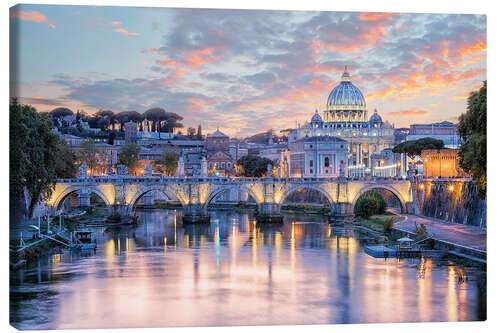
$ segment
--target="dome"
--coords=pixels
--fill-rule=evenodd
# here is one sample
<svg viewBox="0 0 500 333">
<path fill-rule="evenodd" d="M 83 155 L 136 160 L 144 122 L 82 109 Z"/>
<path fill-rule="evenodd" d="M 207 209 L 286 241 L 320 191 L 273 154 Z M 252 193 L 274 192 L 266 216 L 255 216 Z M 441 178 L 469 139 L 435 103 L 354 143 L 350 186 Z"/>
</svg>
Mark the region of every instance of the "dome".
<svg viewBox="0 0 500 333">
<path fill-rule="evenodd" d="M 381 117 L 378 113 L 376 109 L 375 108 L 374 113 L 370 118 L 369 120 L 370 124 L 381 124 L 383 122 Z"/>
<path fill-rule="evenodd" d="M 318 112 L 318 111 L 317 109 L 311 120 L 311 123 L 322 123 L 323 121 L 321 117 Z"/>
<path fill-rule="evenodd" d="M 330 94 L 327 101 L 327 110 L 332 110 L 363 111 L 366 109 L 366 105 L 363 94 L 361 92 L 356 86 L 351 83 L 350 79 L 350 75 L 346 70 L 342 76 L 342 80 L 340 84 L 333 89 Z"/>
</svg>

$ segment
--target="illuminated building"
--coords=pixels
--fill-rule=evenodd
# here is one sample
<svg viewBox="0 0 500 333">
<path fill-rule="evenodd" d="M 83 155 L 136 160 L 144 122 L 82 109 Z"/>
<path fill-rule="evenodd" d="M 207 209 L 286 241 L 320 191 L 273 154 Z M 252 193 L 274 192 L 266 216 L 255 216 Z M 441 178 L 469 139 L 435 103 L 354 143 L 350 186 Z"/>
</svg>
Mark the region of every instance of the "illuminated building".
<svg viewBox="0 0 500 333">
<path fill-rule="evenodd" d="M 421 156 L 423 163 L 423 171 L 424 177 L 448 178 L 455 177 L 464 177 L 468 175 L 459 167 L 458 150 L 456 149 L 442 149 L 440 150 L 423 150 Z"/>
<path fill-rule="evenodd" d="M 384 148 L 392 148 L 394 145 L 394 126 L 388 123 L 383 121 L 376 109 L 369 119 L 364 97 L 360 90 L 352 83 L 350 75 L 346 70 L 343 74 L 340 82 L 331 92 L 327 100 L 326 108 L 323 112 L 323 117 L 316 111 L 312 118 L 310 123 L 291 131 L 289 135 L 289 144 L 307 137 L 326 136 L 335 137 L 347 141 L 348 157 L 348 166 L 354 166 L 362 170 L 371 167 L 371 161 L 370 156 L 381 152 Z"/>
</svg>

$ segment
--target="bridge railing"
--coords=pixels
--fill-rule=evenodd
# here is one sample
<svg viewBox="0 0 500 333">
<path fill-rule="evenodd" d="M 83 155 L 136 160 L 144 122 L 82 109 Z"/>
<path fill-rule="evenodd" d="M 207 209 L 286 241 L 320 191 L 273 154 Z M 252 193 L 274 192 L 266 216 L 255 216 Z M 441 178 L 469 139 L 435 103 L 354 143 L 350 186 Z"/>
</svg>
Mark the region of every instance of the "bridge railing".
<svg viewBox="0 0 500 333">
<path fill-rule="evenodd" d="M 364 177 L 366 178 L 356 177 L 344 178 L 340 179 L 335 177 L 328 178 L 324 177 L 308 177 L 270 178 L 264 177 L 260 178 L 254 177 L 176 177 L 154 176 L 98 176 L 96 177 L 73 178 L 67 179 L 59 179 L 57 183 L 86 184 L 97 184 L 101 183 L 124 184 L 149 184 L 153 183 L 160 184 L 184 184 L 200 183 L 223 184 L 265 183 L 270 181 L 276 183 L 307 183 L 344 182 L 361 181 L 367 183 L 393 183 L 399 181 L 409 181 L 403 177 L 396 178 Z"/>
</svg>

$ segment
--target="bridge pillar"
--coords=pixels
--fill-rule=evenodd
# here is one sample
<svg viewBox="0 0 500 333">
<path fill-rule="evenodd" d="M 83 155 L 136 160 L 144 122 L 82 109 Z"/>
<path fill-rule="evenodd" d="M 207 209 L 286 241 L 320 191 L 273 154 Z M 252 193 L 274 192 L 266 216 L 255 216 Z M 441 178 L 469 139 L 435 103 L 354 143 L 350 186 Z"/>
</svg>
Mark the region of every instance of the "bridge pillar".
<svg viewBox="0 0 500 333">
<path fill-rule="evenodd" d="M 206 223 L 210 222 L 210 217 L 207 213 L 203 208 L 203 205 L 199 204 L 189 204 L 185 206 L 184 207 L 183 223 L 187 224 L 194 223 Z"/>
<path fill-rule="evenodd" d="M 144 206 L 149 207 L 153 207 L 154 205 L 154 199 L 153 192 L 149 192 L 145 194 L 144 194 L 142 198 L 143 204 Z"/>
<path fill-rule="evenodd" d="M 78 194 L 78 206 L 81 207 L 90 207 L 90 193 L 86 191 L 80 191 Z"/>
<path fill-rule="evenodd" d="M 258 205 L 258 212 L 256 216 L 257 222 L 270 222 L 279 223 L 283 222 L 283 215 L 281 215 L 281 205 L 274 202 L 275 188 L 272 179 L 269 179 L 270 171 L 268 171 L 268 182 L 264 186 L 264 202 Z"/>
<path fill-rule="evenodd" d="M 354 217 L 352 204 L 348 202 L 339 202 L 332 204 L 332 213 L 330 217 L 330 222 L 345 222 L 353 218 Z"/>
</svg>

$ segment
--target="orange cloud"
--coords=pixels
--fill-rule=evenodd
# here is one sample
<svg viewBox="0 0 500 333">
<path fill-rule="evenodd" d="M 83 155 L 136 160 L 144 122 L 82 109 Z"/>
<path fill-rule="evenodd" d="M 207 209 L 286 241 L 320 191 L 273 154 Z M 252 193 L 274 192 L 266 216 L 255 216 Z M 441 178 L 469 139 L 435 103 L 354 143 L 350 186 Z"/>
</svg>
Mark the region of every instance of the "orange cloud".
<svg viewBox="0 0 500 333">
<path fill-rule="evenodd" d="M 53 24 L 51 23 L 49 24 L 50 28 L 54 29 L 57 27 Z"/>
<path fill-rule="evenodd" d="M 375 21 L 385 17 L 388 17 L 392 15 L 395 15 L 395 13 L 384 13 L 368 12 L 364 12 L 360 14 L 359 18 L 363 21 Z"/>
<path fill-rule="evenodd" d="M 35 11 L 13 11 L 11 12 L 10 13 L 10 18 L 16 18 L 18 19 L 30 21 L 38 23 L 46 22 L 48 21 L 47 17 L 43 14 L 39 12 Z"/>
<path fill-rule="evenodd" d="M 182 66 L 182 64 L 173 60 L 169 58 L 167 59 L 158 59 L 155 61 L 156 63 L 157 64 L 165 66 Z"/>
<path fill-rule="evenodd" d="M 114 25 L 120 25 L 123 23 L 120 21 L 112 21 L 111 24 Z"/>
<path fill-rule="evenodd" d="M 188 66 L 194 69 L 198 68 L 202 66 L 207 63 L 212 63 L 217 61 L 219 57 L 216 57 L 212 56 L 213 52 L 213 48 L 205 48 L 207 49 L 197 50 L 191 51 L 185 62 L 186 62 L 187 66 Z"/>
<path fill-rule="evenodd" d="M 425 115 L 429 113 L 429 111 L 425 110 L 411 109 L 409 110 L 402 111 L 388 112 L 384 113 L 384 115 L 389 116 L 416 116 Z"/>
<path fill-rule="evenodd" d="M 121 33 L 125 35 L 131 36 L 135 36 L 139 35 L 139 33 L 133 32 L 129 32 L 126 30 L 122 28 L 117 28 L 113 30 L 116 32 Z"/>
<path fill-rule="evenodd" d="M 159 50 L 156 48 L 148 48 L 143 50 L 140 52 L 145 54 L 149 53 L 154 53 L 154 54 L 158 53 Z"/>
</svg>

